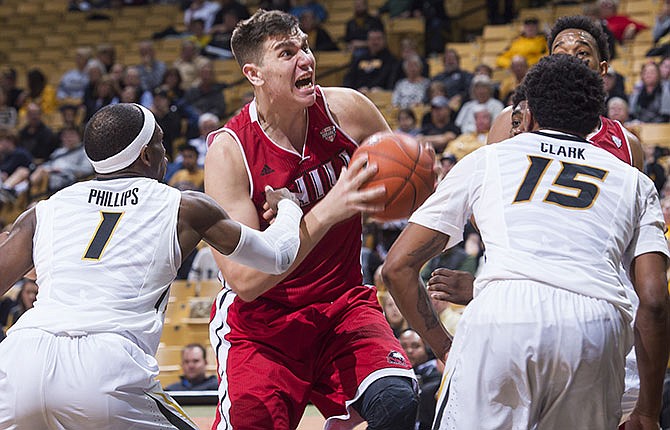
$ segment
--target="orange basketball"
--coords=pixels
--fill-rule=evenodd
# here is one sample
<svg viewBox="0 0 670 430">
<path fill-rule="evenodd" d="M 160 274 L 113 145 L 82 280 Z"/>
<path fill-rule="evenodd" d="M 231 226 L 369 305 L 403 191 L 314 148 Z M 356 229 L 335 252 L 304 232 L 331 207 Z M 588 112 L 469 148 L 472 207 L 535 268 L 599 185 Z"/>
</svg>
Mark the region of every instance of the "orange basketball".
<svg viewBox="0 0 670 430">
<path fill-rule="evenodd" d="M 369 163 L 378 165 L 378 171 L 362 188 L 367 188 L 384 184 L 386 191 L 386 195 L 384 199 L 385 207 L 384 211 L 373 214 L 373 218 L 380 221 L 389 221 L 408 218 L 411 213 L 420 206 L 433 191 L 436 178 L 433 168 L 434 156 L 432 152 L 418 144 L 417 140 L 406 134 L 381 132 L 371 136 L 353 153 L 352 162 L 360 156 L 367 155 Z"/>
</svg>

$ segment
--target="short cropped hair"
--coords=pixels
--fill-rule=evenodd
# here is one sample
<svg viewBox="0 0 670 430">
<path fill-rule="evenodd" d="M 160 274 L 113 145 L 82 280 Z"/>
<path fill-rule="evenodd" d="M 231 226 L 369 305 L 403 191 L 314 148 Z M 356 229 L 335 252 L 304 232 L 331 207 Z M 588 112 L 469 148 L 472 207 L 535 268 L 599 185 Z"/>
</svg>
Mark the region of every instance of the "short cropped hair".
<svg viewBox="0 0 670 430">
<path fill-rule="evenodd" d="M 182 352 L 182 356 L 183 358 L 183 354 L 186 350 L 193 349 L 199 349 L 202 353 L 203 358 L 206 362 L 207 360 L 205 347 L 202 344 L 198 343 L 190 343 L 183 347 Z"/>
<path fill-rule="evenodd" d="M 578 15 L 572 16 L 560 17 L 555 23 L 550 32 L 548 43 L 550 54 L 555 39 L 558 34 L 567 29 L 580 29 L 590 34 L 595 40 L 597 44 L 598 52 L 601 61 L 609 61 L 610 57 L 609 47 L 607 37 L 600 24 L 593 21 L 585 16 Z"/>
<path fill-rule="evenodd" d="M 606 96 L 601 78 L 598 73 L 590 69 L 580 60 L 572 55 L 552 55 L 542 58 L 538 64 L 531 68 L 525 77 L 523 87 L 530 110 L 540 127 L 545 127 L 585 136 L 592 132 L 599 122 L 599 115 L 604 112 L 604 104 Z"/>
<path fill-rule="evenodd" d="M 275 10 L 269 11 L 259 9 L 256 13 L 248 19 L 240 22 L 233 32 L 231 40 L 231 45 L 233 53 L 239 65 L 242 66 L 247 63 L 259 63 L 263 53 L 262 46 L 268 38 L 278 36 L 291 37 L 297 35 L 300 31 L 298 21 L 296 17 L 287 13 Z"/>
<path fill-rule="evenodd" d="M 86 126 L 84 134 L 84 146 L 87 156 L 94 161 L 104 160 L 122 151 L 136 138 L 144 124 L 143 112 L 135 104 L 121 103 L 105 106 L 93 115 Z"/>
</svg>

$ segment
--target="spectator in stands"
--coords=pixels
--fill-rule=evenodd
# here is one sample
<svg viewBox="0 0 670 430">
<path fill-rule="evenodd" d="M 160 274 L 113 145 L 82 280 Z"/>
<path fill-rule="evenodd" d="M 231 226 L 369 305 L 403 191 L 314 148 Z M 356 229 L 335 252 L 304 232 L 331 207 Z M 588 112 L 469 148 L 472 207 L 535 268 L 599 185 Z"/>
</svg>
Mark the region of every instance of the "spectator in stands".
<svg viewBox="0 0 670 430">
<path fill-rule="evenodd" d="M 368 32 L 368 40 L 366 53 L 352 61 L 350 68 L 344 78 L 344 86 L 356 89 L 362 92 L 381 90 L 392 90 L 396 82 L 400 65 L 399 61 L 388 49 L 386 45 L 386 38 L 384 32 L 378 29 L 373 29 Z"/>
<path fill-rule="evenodd" d="M 404 108 L 416 106 L 422 104 L 426 93 L 430 84 L 430 80 L 422 75 L 423 64 L 419 55 L 413 55 L 402 61 L 402 68 L 406 77 L 398 81 L 393 89 L 392 102 L 393 106 Z"/>
<path fill-rule="evenodd" d="M 22 103 L 22 95 L 24 90 L 16 86 L 17 76 L 17 71 L 13 68 L 9 67 L 3 69 L 0 75 L 0 87 L 5 91 L 7 98 L 7 103 L 10 107 L 14 107 L 18 111 Z"/>
<path fill-rule="evenodd" d="M 540 59 L 548 53 L 547 41 L 545 35 L 539 32 L 539 22 L 537 18 L 528 18 L 524 20 L 522 29 L 520 35 L 512 40 L 509 47 L 500 55 L 496 58 L 496 66 L 505 69 L 510 68 L 512 59 L 515 55 L 520 55 L 526 58 L 529 66 L 536 64 Z"/>
<path fill-rule="evenodd" d="M 75 55 L 75 67 L 69 70 L 62 75 L 56 94 L 57 99 L 61 102 L 71 98 L 79 101 L 83 99 L 85 89 L 89 80 L 86 66 L 92 55 L 92 50 L 87 47 L 81 47 L 76 50 Z"/>
<path fill-rule="evenodd" d="M 631 116 L 641 122 L 651 123 L 670 122 L 670 82 L 661 83 L 659 67 L 655 62 L 649 61 L 642 66 L 641 73 L 641 85 L 637 85 L 630 97 L 629 103 Z"/>
<path fill-rule="evenodd" d="M 80 119 L 79 110 L 79 106 L 72 104 L 64 104 L 59 108 L 61 119 L 61 124 L 60 128 L 57 132 L 56 139 L 61 142 L 61 131 L 67 128 L 76 128 L 83 131 L 82 125 Z"/>
<path fill-rule="evenodd" d="M 457 162 L 456 156 L 445 149 L 438 157 L 439 164 L 436 165 L 437 175 L 437 182 L 441 181 Z"/>
<path fill-rule="evenodd" d="M 662 153 L 661 148 L 648 144 L 643 143 L 642 146 L 644 153 L 644 172 L 653 182 L 658 192 L 661 193 L 664 188 L 667 178 L 665 170 L 660 162 L 658 161 Z"/>
<path fill-rule="evenodd" d="M 625 77 L 615 71 L 615 69 L 611 66 L 609 66 L 606 74 L 603 76 L 604 86 L 607 96 L 607 101 L 614 97 L 627 98 L 629 97 L 625 94 Z"/>
<path fill-rule="evenodd" d="M 164 389 L 168 391 L 214 391 L 218 390 L 218 381 L 216 375 L 206 376 L 206 370 L 207 362 L 205 349 L 201 344 L 193 343 L 185 346 L 182 351 L 182 360 L 181 365 L 183 373 L 180 377 L 180 382 L 169 385 Z"/>
<path fill-rule="evenodd" d="M 402 61 L 406 60 L 411 57 L 415 56 L 419 56 L 422 64 L 422 70 L 421 75 L 428 78 L 430 76 L 429 69 L 429 65 L 426 59 L 421 54 L 418 48 L 416 39 L 412 37 L 408 36 L 404 37 L 400 40 L 400 60 Z M 407 77 L 401 67 L 399 72 L 398 79 Z"/>
<path fill-rule="evenodd" d="M 473 78 L 477 76 L 482 75 L 490 79 L 491 81 L 493 90 L 492 95 L 493 98 L 500 100 L 499 83 L 493 79 L 493 71 L 492 67 L 485 63 L 481 63 L 474 67 Z"/>
<path fill-rule="evenodd" d="M 402 108 L 398 110 L 397 117 L 397 121 L 398 127 L 394 132 L 407 134 L 411 136 L 416 136 L 420 133 L 420 129 L 417 126 L 417 121 L 416 116 L 413 110 L 408 108 Z"/>
<path fill-rule="evenodd" d="M 430 119 L 428 123 L 422 126 L 421 131 L 417 138 L 421 144 L 431 144 L 436 153 L 442 152 L 450 141 L 457 137 L 462 132 L 451 119 L 451 110 L 449 100 L 443 96 L 436 96 L 431 101 Z"/>
<path fill-rule="evenodd" d="M 145 90 L 142 83 L 142 74 L 140 66 L 130 66 L 125 69 L 125 71 L 122 82 L 122 87 L 121 91 L 128 87 L 132 87 L 137 92 L 139 101 L 132 101 L 138 103 L 145 107 L 149 108 L 152 104 L 153 98 L 153 91 Z"/>
<path fill-rule="evenodd" d="M 40 106 L 35 103 L 30 103 L 26 109 L 26 116 L 27 124 L 19 131 L 19 145 L 30 152 L 35 162 L 38 164 L 46 160 L 56 148 L 57 143 L 53 131 L 44 122 L 42 118 L 42 111 Z"/>
<path fill-rule="evenodd" d="M 588 3 L 584 5 L 583 11 L 583 15 L 587 17 L 600 26 L 605 34 L 607 39 L 609 51 L 609 61 L 613 60 L 616 56 L 617 46 L 617 41 L 614 35 L 608 27 L 606 21 L 600 17 L 600 9 L 597 3 Z"/>
<path fill-rule="evenodd" d="M 198 155 L 197 164 L 203 167 L 207 150 L 207 144 L 206 139 L 208 134 L 220 127 L 220 118 L 216 115 L 210 112 L 205 113 L 200 115 L 198 122 L 200 133 L 200 135 L 196 138 L 191 139 L 187 142 L 198 150 Z M 176 161 L 181 161 L 179 156 Z"/>
<path fill-rule="evenodd" d="M 99 44 L 96 48 L 96 59 L 101 63 L 104 68 L 103 74 L 109 73 L 116 62 L 116 51 L 113 45 L 105 43 L 103 44 Z"/>
<path fill-rule="evenodd" d="M 161 82 L 166 69 L 166 64 L 156 58 L 153 42 L 149 40 L 144 40 L 139 43 L 139 52 L 141 59 L 141 63 L 138 67 L 140 73 L 141 85 L 142 90 L 151 92 L 160 85 Z"/>
<path fill-rule="evenodd" d="M 659 65 L 659 69 L 660 77 L 662 82 L 666 82 L 670 81 L 670 56 L 665 56 L 660 60 Z"/>
<path fill-rule="evenodd" d="M 184 90 L 190 89 L 198 77 L 198 70 L 203 64 L 207 62 L 206 58 L 200 55 L 196 45 L 192 40 L 183 40 L 181 46 L 179 57 L 173 62 L 173 66 L 178 70 L 182 80 L 181 88 Z M 165 73 L 169 73 L 167 69 Z"/>
<path fill-rule="evenodd" d="M 50 115 L 56 112 L 58 104 L 56 97 L 56 92 L 54 87 L 48 83 L 47 78 L 42 71 L 36 68 L 32 68 L 27 73 L 27 88 L 22 97 L 22 105 L 18 112 L 20 117 L 25 116 L 28 105 L 34 103 L 39 105 L 44 115 Z"/>
<path fill-rule="evenodd" d="M 664 0 L 662 9 L 656 17 L 652 31 L 654 46 L 647 54 L 647 56 L 657 56 L 661 55 L 666 57 L 670 55 L 670 0 Z"/>
<path fill-rule="evenodd" d="M 514 91 L 521 82 L 529 68 L 528 63 L 525 57 L 521 55 L 516 55 L 512 57 L 508 72 L 501 82 L 499 92 L 500 100 L 507 100 L 508 96 Z"/>
<path fill-rule="evenodd" d="M 163 131 L 163 144 L 166 150 L 166 154 L 169 160 L 172 160 L 174 156 L 174 141 L 182 136 L 182 119 L 178 112 L 178 108 L 172 104 L 171 98 L 169 94 L 166 90 L 160 88 L 155 91 L 152 105 L 150 109 L 154 115 L 158 124 Z"/>
<path fill-rule="evenodd" d="M 166 71 L 163 81 L 159 87 L 154 93 L 165 92 L 170 104 L 169 109 L 177 114 L 180 119 L 186 120 L 187 124 L 186 131 L 186 137 L 196 137 L 199 133 L 197 123 L 198 119 L 198 115 L 194 109 L 184 101 L 185 92 L 180 73 L 175 67 L 169 67 Z M 200 57 L 204 62 L 208 61 L 204 57 Z"/>
<path fill-rule="evenodd" d="M 192 106 L 198 115 L 209 112 L 219 117 L 225 116 L 226 106 L 223 91 L 225 84 L 217 82 L 214 69 L 214 65 L 210 60 L 203 63 L 199 70 L 199 82 L 196 86 L 189 89 L 184 96 L 184 101 L 188 104 Z"/>
<path fill-rule="evenodd" d="M 464 132 L 449 143 L 446 149 L 460 159 L 471 152 L 485 145 L 492 122 L 492 113 L 483 105 L 477 105 L 472 113 L 474 118 L 475 126 L 475 130 L 468 132 Z"/>
<path fill-rule="evenodd" d="M 328 17 L 328 13 L 324 6 L 315 0 L 292 0 L 293 7 L 290 8 L 289 13 L 293 15 L 299 19 L 304 11 L 308 10 L 312 12 L 318 23 L 322 23 L 326 21 Z"/>
<path fill-rule="evenodd" d="M 214 22 L 216 14 L 220 8 L 219 3 L 215 1 L 193 0 L 188 8 L 184 12 L 184 25 L 189 28 L 191 21 L 195 19 L 202 19 L 204 22 L 204 28 L 205 32 L 209 32 Z"/>
<path fill-rule="evenodd" d="M 18 137 L 13 131 L 6 129 L 0 129 L 0 184 L 1 184 L 20 167 L 24 167 L 29 168 L 32 164 L 32 156 L 29 151 L 18 145 Z"/>
<path fill-rule="evenodd" d="M 110 70 L 110 72 L 106 74 L 111 80 L 113 84 L 114 90 L 116 94 L 120 94 L 122 89 L 124 85 L 124 81 L 126 72 L 126 65 L 119 63 L 115 63 Z M 97 62 L 97 60 L 89 61 L 89 65 L 94 62 Z"/>
<path fill-rule="evenodd" d="M 490 78 L 482 75 L 473 78 L 471 86 L 471 100 L 465 103 L 461 108 L 454 123 L 461 129 L 462 133 L 470 133 L 475 131 L 476 127 L 474 113 L 478 107 L 484 107 L 489 111 L 493 120 L 501 112 L 504 107 L 502 103 L 493 97 L 493 83 Z"/>
<path fill-rule="evenodd" d="M 211 42 L 212 36 L 209 32 L 205 32 L 204 26 L 205 26 L 204 20 L 200 19 L 193 19 L 190 23 L 187 31 L 184 35 L 185 40 L 189 40 L 194 42 L 198 49 L 201 51 Z"/>
<path fill-rule="evenodd" d="M 190 190 L 197 191 L 204 191 L 204 169 L 198 163 L 199 153 L 197 148 L 189 144 L 184 144 L 179 146 L 178 150 L 181 161 L 182 168 L 176 171 L 169 181 L 169 185 L 182 191 Z"/>
<path fill-rule="evenodd" d="M 411 363 L 419 385 L 419 404 L 416 430 L 431 430 L 436 406 L 436 395 L 442 379 L 442 374 L 437 366 L 437 361 L 432 352 L 420 336 L 413 329 L 406 329 L 399 337 L 399 341 Z"/>
<path fill-rule="evenodd" d="M 240 20 L 235 9 L 228 9 L 222 14 L 222 22 L 212 27 L 211 41 L 203 48 L 202 54 L 213 59 L 232 59 L 233 57 L 231 45 L 232 33 Z"/>
<path fill-rule="evenodd" d="M 457 111 L 463 103 L 469 99 L 469 94 L 473 75 L 469 72 L 462 70 L 460 66 L 460 57 L 456 51 L 452 49 L 446 49 L 444 56 L 444 71 L 433 77 L 433 81 L 440 81 L 444 83 L 446 90 L 446 95 L 457 107 Z"/>
<path fill-rule="evenodd" d="M 611 97 L 607 103 L 607 117 L 613 120 L 618 120 L 621 124 L 626 125 L 630 123 L 629 108 L 628 104 L 625 98 L 615 97 Z"/>
<path fill-rule="evenodd" d="M 344 39 L 347 44 L 348 48 L 352 53 L 352 60 L 366 53 L 367 49 L 367 35 L 370 30 L 375 29 L 384 31 L 384 27 L 380 19 L 370 14 L 368 10 L 368 4 L 367 0 L 354 0 L 354 16 L 346 22 L 346 27 Z"/>
<path fill-rule="evenodd" d="M 299 24 L 301 29 L 308 37 L 308 44 L 313 51 L 335 51 L 340 50 L 336 44 L 332 39 L 329 33 L 321 26 L 314 13 L 311 9 L 304 9 L 299 16 Z"/>
<path fill-rule="evenodd" d="M 18 116 L 16 108 L 8 104 L 8 100 L 6 90 L 0 86 L 0 129 L 14 129 L 17 124 L 17 118 Z"/>
<path fill-rule="evenodd" d="M 36 299 L 36 295 L 38 294 L 38 286 L 34 280 L 28 278 L 24 278 L 15 304 L 10 311 L 7 324 L 7 328 L 10 328 L 19 318 L 24 313 L 29 309 L 33 308 L 34 303 Z"/>
<path fill-rule="evenodd" d="M 93 168 L 84 151 L 81 138 L 81 131 L 73 126 L 62 130 L 61 135 L 60 147 L 53 152 L 47 161 L 36 167 L 34 171 L 24 167 L 17 168 L 15 172 L 3 183 L 2 192 L 9 197 L 15 197 L 32 186 L 47 192 L 54 192 L 74 183 L 93 174 Z"/>
<path fill-rule="evenodd" d="M 93 91 L 87 89 L 84 101 L 85 111 L 85 124 L 93 115 L 93 114 L 103 107 L 112 104 L 118 103 L 118 95 L 115 89 L 114 82 L 110 76 L 104 75 L 95 83 L 95 87 Z"/>
<path fill-rule="evenodd" d="M 606 21 L 608 29 L 612 32 L 617 41 L 622 44 L 629 40 L 633 39 L 638 32 L 648 28 L 648 26 L 642 23 L 633 20 L 625 15 L 619 14 L 617 10 L 618 8 L 619 0 L 598 0 L 598 4 L 601 18 Z"/>
</svg>

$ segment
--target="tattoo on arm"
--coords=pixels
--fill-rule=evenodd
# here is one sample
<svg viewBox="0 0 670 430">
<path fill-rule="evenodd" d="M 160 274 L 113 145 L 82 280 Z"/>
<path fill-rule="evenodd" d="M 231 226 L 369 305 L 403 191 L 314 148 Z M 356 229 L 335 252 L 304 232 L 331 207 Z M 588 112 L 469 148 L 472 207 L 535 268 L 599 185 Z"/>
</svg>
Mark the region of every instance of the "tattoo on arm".
<svg viewBox="0 0 670 430">
<path fill-rule="evenodd" d="M 420 279 L 418 283 L 419 288 L 417 302 L 417 310 L 423 319 L 427 329 L 430 330 L 439 326 L 440 322 L 438 317 L 432 306 L 431 302 L 426 289 Z M 442 240 L 438 237 L 433 237 L 427 242 L 423 244 L 408 254 L 410 265 L 421 265 L 426 261 L 441 251 L 444 244 Z"/>
<path fill-rule="evenodd" d="M 433 308 L 429 297 L 426 289 L 421 282 L 418 283 L 419 288 L 417 304 L 417 310 L 422 317 L 426 326 L 426 329 L 430 330 L 438 327 L 440 323 L 436 313 Z"/>
</svg>

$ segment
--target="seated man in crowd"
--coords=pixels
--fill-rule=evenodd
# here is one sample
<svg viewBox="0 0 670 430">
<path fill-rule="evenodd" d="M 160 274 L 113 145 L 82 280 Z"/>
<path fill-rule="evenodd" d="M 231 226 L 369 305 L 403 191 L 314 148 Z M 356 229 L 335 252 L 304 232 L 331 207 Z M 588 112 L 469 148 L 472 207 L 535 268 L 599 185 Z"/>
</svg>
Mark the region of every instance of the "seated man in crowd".
<svg viewBox="0 0 670 430">
<path fill-rule="evenodd" d="M 200 344 L 194 343 L 185 346 L 182 351 L 182 360 L 181 364 L 183 373 L 180 377 L 180 381 L 165 387 L 166 391 L 195 391 L 218 390 L 218 381 L 215 375 L 206 376 L 206 369 L 207 361 L 205 348 Z"/>
</svg>

